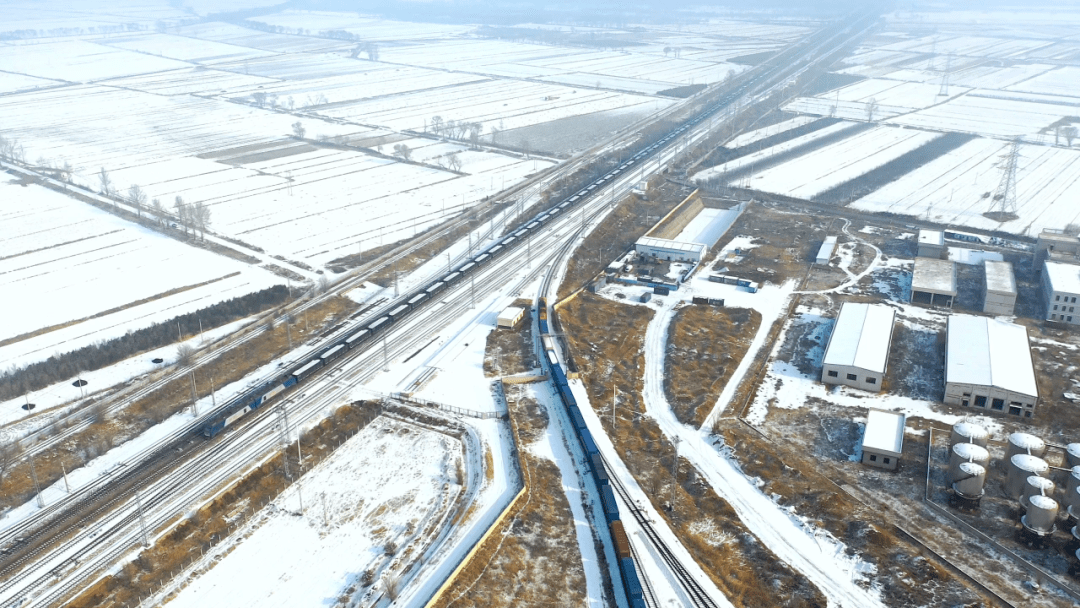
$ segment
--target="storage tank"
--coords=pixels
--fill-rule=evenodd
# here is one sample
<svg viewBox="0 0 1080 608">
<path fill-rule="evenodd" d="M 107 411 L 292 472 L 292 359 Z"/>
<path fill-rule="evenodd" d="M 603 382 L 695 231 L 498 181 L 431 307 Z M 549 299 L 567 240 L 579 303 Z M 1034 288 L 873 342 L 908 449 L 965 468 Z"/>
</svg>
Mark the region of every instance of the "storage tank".
<svg viewBox="0 0 1080 608">
<path fill-rule="evenodd" d="M 1051 498 L 1043 496 L 1032 496 L 1027 507 L 1027 512 L 1021 519 L 1022 525 L 1028 530 L 1040 536 L 1051 534 L 1054 530 L 1059 507 L 1057 502 Z"/>
<path fill-rule="evenodd" d="M 975 462 L 961 462 L 958 466 L 958 473 L 955 480 L 952 484 L 952 488 L 956 494 L 965 499 L 971 500 L 980 498 L 984 492 L 984 486 L 986 478 L 986 469 L 981 465 Z"/>
<path fill-rule="evenodd" d="M 1071 494 L 1080 486 L 1080 465 L 1076 466 L 1073 466 L 1067 479 L 1065 492 L 1067 496 Z M 1069 504 L 1067 500 L 1065 504 Z"/>
<path fill-rule="evenodd" d="M 985 448 L 988 444 L 989 434 L 985 428 L 972 422 L 962 421 L 953 425 L 950 436 L 950 447 L 959 443 L 972 443 Z"/>
<path fill-rule="evenodd" d="M 949 483 L 955 482 L 959 474 L 959 465 L 966 462 L 973 462 L 979 464 L 985 469 L 989 469 L 989 453 L 985 448 L 973 443 L 956 443 L 951 450 L 947 476 Z"/>
<path fill-rule="evenodd" d="M 1039 495 L 1053 497 L 1053 495 L 1056 485 L 1052 480 L 1036 475 L 1031 475 L 1026 478 L 1020 501 L 1021 505 L 1025 507 L 1028 506 L 1028 500 L 1033 496 Z"/>
<path fill-rule="evenodd" d="M 1044 441 L 1037 437 L 1026 433 L 1017 432 L 1009 435 L 1005 460 L 1010 460 L 1014 455 L 1021 454 L 1027 454 L 1041 458 L 1045 455 L 1046 449 L 1046 445 Z"/>
<path fill-rule="evenodd" d="M 1069 516 L 1080 523 L 1080 486 L 1070 492 L 1066 491 L 1063 503 Z"/>
<path fill-rule="evenodd" d="M 1066 446 L 1066 458 L 1069 467 L 1073 467 L 1080 466 L 1080 443 L 1071 443 Z"/>
<path fill-rule="evenodd" d="M 1034 475 L 1045 477 L 1049 475 L 1049 465 L 1043 460 L 1035 456 L 1024 454 L 1016 454 L 1009 460 L 1005 491 L 1012 499 L 1017 499 L 1021 496 L 1027 477 Z"/>
</svg>

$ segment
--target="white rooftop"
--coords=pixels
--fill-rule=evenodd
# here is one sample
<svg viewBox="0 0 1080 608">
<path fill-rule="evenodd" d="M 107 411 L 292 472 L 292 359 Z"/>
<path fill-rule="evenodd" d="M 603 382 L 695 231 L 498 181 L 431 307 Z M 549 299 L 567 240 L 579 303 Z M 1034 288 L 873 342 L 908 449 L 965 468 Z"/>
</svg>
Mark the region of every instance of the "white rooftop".
<svg viewBox="0 0 1080 608">
<path fill-rule="evenodd" d="M 636 243 L 637 245 L 675 251 L 682 251 L 686 252 L 701 251 L 707 246 L 700 243 L 687 242 L 651 237 L 642 237 Z"/>
<path fill-rule="evenodd" d="M 984 260 L 986 283 L 986 289 L 990 292 L 1009 294 L 1015 295 L 1017 293 L 1014 273 L 1012 263 L 1001 261 Z"/>
<path fill-rule="evenodd" d="M 916 258 L 912 279 L 912 290 L 917 291 L 947 294 L 955 296 L 957 292 L 955 262 L 930 258 Z"/>
<path fill-rule="evenodd" d="M 871 372 L 884 373 L 887 363 L 896 311 L 888 306 L 846 302 L 842 307 L 828 344 L 823 360 L 823 364 L 860 368 Z"/>
<path fill-rule="evenodd" d="M 1080 294 L 1080 266 L 1059 262 L 1045 261 L 1045 272 L 1050 281 L 1050 286 L 1053 291 Z"/>
<path fill-rule="evenodd" d="M 824 240 L 817 254 L 816 259 L 825 259 L 827 260 L 831 258 L 837 242 L 837 236 L 827 236 Z"/>
<path fill-rule="evenodd" d="M 1013 392 L 1038 398 L 1038 392 L 1026 328 L 1020 325 L 986 317 L 956 314 L 949 317 L 947 324 L 947 342 L 946 383 L 953 383 L 990 386 Z"/>
<path fill-rule="evenodd" d="M 944 244 L 944 237 L 942 231 L 920 229 L 918 235 L 918 244 L 925 244 L 943 246 Z"/>
<path fill-rule="evenodd" d="M 888 453 L 896 457 L 900 457 L 902 450 L 904 431 L 906 419 L 905 414 L 875 409 L 869 409 L 862 445 L 863 450 Z"/>
<path fill-rule="evenodd" d="M 524 308 L 511 306 L 503 310 L 497 317 L 498 321 L 501 321 L 505 319 L 512 321 L 516 319 L 523 314 Z"/>
</svg>

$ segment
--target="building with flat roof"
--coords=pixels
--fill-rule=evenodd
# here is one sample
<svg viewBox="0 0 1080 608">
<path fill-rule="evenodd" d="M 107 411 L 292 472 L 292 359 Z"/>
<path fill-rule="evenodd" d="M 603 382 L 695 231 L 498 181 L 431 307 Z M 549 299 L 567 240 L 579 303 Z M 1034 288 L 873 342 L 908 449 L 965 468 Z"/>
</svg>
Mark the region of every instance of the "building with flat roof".
<svg viewBox="0 0 1080 608">
<path fill-rule="evenodd" d="M 992 413 L 1027 418 L 1033 417 L 1038 401 L 1038 389 L 1028 339 L 1027 330 L 1024 326 L 986 317 L 955 314 L 948 318 L 946 329 L 946 348 L 945 403 L 967 407 Z"/>
<path fill-rule="evenodd" d="M 823 360 L 822 381 L 827 384 L 840 384 L 875 392 L 880 391 L 887 367 L 895 318 L 895 310 L 889 306 L 847 302 L 842 307 L 829 340 Z"/>
<path fill-rule="evenodd" d="M 944 232 L 932 230 L 920 229 L 918 235 L 918 244 L 917 257 L 940 259 L 944 258 L 947 249 L 944 240 Z"/>
<path fill-rule="evenodd" d="M 1067 234 L 1065 231 L 1045 228 L 1040 231 L 1036 245 L 1036 259 L 1048 259 L 1056 261 L 1071 261 L 1075 263 L 1080 257 L 1080 238 L 1073 234 Z"/>
<path fill-rule="evenodd" d="M 1044 264 L 1041 279 L 1043 296 L 1045 307 L 1044 320 L 1075 324 L 1080 324 L 1080 315 L 1077 300 L 1080 295 L 1080 266 L 1061 262 L 1052 261 L 1048 259 Z"/>
<path fill-rule="evenodd" d="M 1017 296 L 1017 288 L 1012 264 L 1004 261 L 984 260 L 984 266 L 985 272 L 984 313 L 999 315 L 1013 315 Z"/>
<path fill-rule="evenodd" d="M 818 251 L 815 259 L 815 263 L 821 265 L 828 265 L 833 255 L 837 242 L 837 236 L 827 236 Z"/>
<path fill-rule="evenodd" d="M 912 282 L 910 303 L 932 306 L 940 306 L 951 308 L 957 293 L 956 266 L 954 262 L 920 257 L 915 259 Z"/>
<path fill-rule="evenodd" d="M 668 261 L 687 262 L 698 263 L 705 257 L 707 249 L 706 245 L 698 243 L 683 242 L 652 237 L 643 237 L 635 243 L 635 250 L 640 255 Z"/>
<path fill-rule="evenodd" d="M 512 307 L 505 308 L 497 317 L 497 327 L 511 329 L 515 328 L 525 315 L 525 309 L 521 307 Z"/>
<path fill-rule="evenodd" d="M 902 453 L 906 415 L 894 412 L 870 408 L 867 415 L 867 420 L 862 443 L 862 464 L 894 471 L 897 467 Z"/>
</svg>

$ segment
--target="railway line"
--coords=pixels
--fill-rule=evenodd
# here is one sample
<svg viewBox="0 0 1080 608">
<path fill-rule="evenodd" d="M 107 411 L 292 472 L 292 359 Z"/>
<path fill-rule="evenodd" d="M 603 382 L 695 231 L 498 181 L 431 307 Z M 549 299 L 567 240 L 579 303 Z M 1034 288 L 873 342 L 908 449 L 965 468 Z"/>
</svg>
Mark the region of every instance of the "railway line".
<svg viewBox="0 0 1080 608">
<path fill-rule="evenodd" d="M 0 603 L 25 598 L 29 605 L 50 605 L 64 597 L 95 573 L 130 549 L 136 521 L 127 505 L 136 490 L 146 497 L 142 508 L 153 512 L 151 529 L 175 516 L 179 497 L 187 498 L 205 493 L 272 450 L 276 439 L 272 427 L 276 409 L 268 406 L 246 420 L 242 426 L 209 443 L 190 439 L 203 420 L 195 421 L 133 459 L 123 471 L 80 488 L 70 499 L 39 512 L 53 517 L 34 517 L 37 527 L 55 531 L 49 536 L 26 537 L 31 524 L 6 531 L 0 538 L 6 547 L 22 532 L 22 541 L 18 554 L 0 561 Z M 509 236 L 496 243 L 494 217 L 486 230 L 489 243 L 472 259 L 472 248 L 457 256 L 459 271 L 469 276 L 469 281 L 450 282 L 440 298 L 401 312 L 382 333 L 382 350 L 375 341 L 332 362 L 318 378 L 283 395 L 277 407 L 284 408 L 298 425 L 319 416 L 323 409 L 381 371 L 383 362 L 430 344 L 430 336 L 467 315 L 479 287 L 483 299 L 506 287 L 508 274 L 522 277 L 514 287 L 520 289 L 546 266 L 566 255 L 584 226 L 606 213 L 608 205 L 602 192 L 626 191 L 635 181 L 636 169 L 655 160 L 658 167 L 674 157 L 678 148 L 684 148 L 706 136 L 713 125 L 712 115 L 747 97 L 746 91 L 760 76 L 703 111 L 662 140 L 576 194 L 552 212 L 545 212 L 526 225 L 528 246 Z M 391 314 L 420 292 L 417 288 L 361 316 L 356 323 L 322 343 L 333 343 L 373 319 Z M 700 588 L 688 592 L 700 606 L 715 606 Z M 50 547 L 63 531 L 81 528 L 59 548 Z M 669 567 L 680 576 L 689 576 L 676 559 Z M 363 280 L 359 271 L 335 290 Z M 582 157 L 560 169 L 568 172 L 588 159 Z M 545 253 L 533 268 L 532 246 Z M 660 553 L 675 557 L 658 536 Z M 298 359 L 303 360 L 324 347 L 318 347 Z M 501 218 L 504 226 L 509 213 L 507 209 Z M 60 583 L 49 586 L 59 573 Z M 89 532 L 107 528 L 109 533 Z M 532 197 L 543 187 L 538 183 Z M 481 225 L 477 240 L 485 233 Z"/>
</svg>

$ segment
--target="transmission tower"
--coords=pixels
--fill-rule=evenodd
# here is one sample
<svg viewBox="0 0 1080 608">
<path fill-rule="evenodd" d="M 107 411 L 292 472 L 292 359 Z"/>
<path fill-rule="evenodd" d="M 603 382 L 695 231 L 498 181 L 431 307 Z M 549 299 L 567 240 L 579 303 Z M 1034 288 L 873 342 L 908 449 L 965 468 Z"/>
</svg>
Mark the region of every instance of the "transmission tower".
<svg viewBox="0 0 1080 608">
<path fill-rule="evenodd" d="M 1020 138 L 1015 138 L 1013 142 L 1002 166 L 1003 172 L 1000 182 L 993 196 L 994 206 L 991 210 L 996 212 L 1003 217 L 1011 215 L 1015 216 L 1017 211 L 1016 192 L 1016 175 L 1019 156 Z"/>
<path fill-rule="evenodd" d="M 930 52 L 930 57 L 927 64 L 926 69 L 928 71 L 934 71 L 935 67 L 936 51 L 936 45 L 938 40 L 936 36 L 932 42 L 932 46 Z"/>
<path fill-rule="evenodd" d="M 941 85 L 939 91 L 938 96 L 948 96 L 948 90 L 952 56 L 950 53 L 947 57 L 946 65 L 942 75 Z"/>
</svg>

